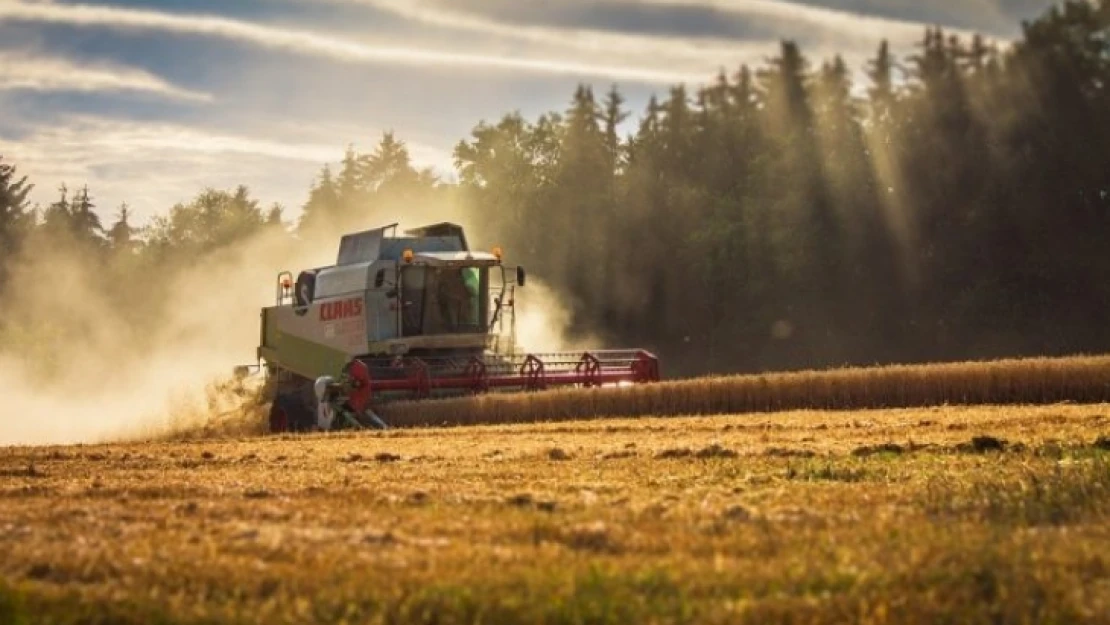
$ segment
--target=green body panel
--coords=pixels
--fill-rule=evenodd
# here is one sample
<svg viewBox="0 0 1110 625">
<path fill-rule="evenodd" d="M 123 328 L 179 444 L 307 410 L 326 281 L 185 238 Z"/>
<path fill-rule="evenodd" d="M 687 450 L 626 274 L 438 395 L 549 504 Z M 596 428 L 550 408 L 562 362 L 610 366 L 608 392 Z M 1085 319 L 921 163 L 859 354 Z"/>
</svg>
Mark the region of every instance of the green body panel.
<svg viewBox="0 0 1110 625">
<path fill-rule="evenodd" d="M 279 309 L 269 308 L 262 311 L 262 344 L 258 350 L 258 358 L 309 379 L 314 379 L 323 375 L 339 375 L 345 365 L 353 355 L 344 350 L 301 337 L 282 330 L 277 320 Z"/>
</svg>

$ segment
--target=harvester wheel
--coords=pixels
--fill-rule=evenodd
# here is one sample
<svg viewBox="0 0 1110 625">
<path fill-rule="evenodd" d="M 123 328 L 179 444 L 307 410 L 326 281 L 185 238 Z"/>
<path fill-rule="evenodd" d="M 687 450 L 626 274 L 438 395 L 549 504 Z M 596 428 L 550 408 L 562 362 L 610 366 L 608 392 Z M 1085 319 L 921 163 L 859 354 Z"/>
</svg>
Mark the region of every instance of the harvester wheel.
<svg viewBox="0 0 1110 625">
<path fill-rule="evenodd" d="M 294 397 L 280 396 L 275 398 L 270 410 L 269 423 L 271 433 L 297 432 L 310 431 L 315 425 L 314 415 L 299 401 Z"/>
</svg>

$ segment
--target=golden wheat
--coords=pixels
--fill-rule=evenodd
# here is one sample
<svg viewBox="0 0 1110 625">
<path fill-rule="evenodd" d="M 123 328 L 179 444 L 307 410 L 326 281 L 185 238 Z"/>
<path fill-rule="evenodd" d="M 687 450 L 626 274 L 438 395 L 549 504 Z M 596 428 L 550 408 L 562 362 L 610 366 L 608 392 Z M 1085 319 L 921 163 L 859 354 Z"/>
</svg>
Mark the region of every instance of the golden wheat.
<svg viewBox="0 0 1110 625">
<path fill-rule="evenodd" d="M 807 409 L 868 409 L 951 405 L 1085 403 L 1110 401 L 1110 356 L 1087 356 L 1083 357 L 1018 359 L 981 362 L 848 368 L 750 375 L 710 377 L 620 388 L 570 389 L 417 402 L 400 402 L 383 406 L 382 414 L 390 424 L 398 427 L 447 424 L 490 424 L 590 419 L 606 417 L 712 415 Z"/>
</svg>

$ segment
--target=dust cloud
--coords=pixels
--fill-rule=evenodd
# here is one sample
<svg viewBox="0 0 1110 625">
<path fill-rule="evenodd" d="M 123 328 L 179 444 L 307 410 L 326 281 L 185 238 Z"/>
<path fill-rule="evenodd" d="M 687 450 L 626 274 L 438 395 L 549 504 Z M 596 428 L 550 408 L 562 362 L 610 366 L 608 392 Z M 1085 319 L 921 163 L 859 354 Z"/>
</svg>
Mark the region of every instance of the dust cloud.
<svg viewBox="0 0 1110 625">
<path fill-rule="evenodd" d="M 256 364 L 260 308 L 274 304 L 277 272 L 334 264 L 340 233 L 319 231 L 294 238 L 275 229 L 170 270 L 139 266 L 120 271 L 90 265 L 87 255 L 63 245 L 33 244 L 11 268 L 2 308 L 4 316 L 0 338 L 0 445 L 38 445 L 150 439 L 230 424 L 224 431 L 246 434 L 261 432 L 265 408 L 260 393 L 263 374 L 236 381 L 231 374 L 236 365 Z M 533 351 L 574 348 L 563 341 L 570 317 L 550 290 L 530 273 L 528 285 L 518 292 L 518 345 Z M 407 217 L 402 228 L 433 222 Z M 359 224 L 358 230 L 392 222 L 377 219 L 373 224 Z M 127 276 L 123 283 L 111 283 L 109 276 Z"/>
<path fill-rule="evenodd" d="M 572 320 L 572 313 L 559 296 L 557 292 L 543 282 L 529 275 L 526 286 L 517 292 L 516 341 L 518 351 L 537 353 L 561 351 L 597 350 L 601 344 L 599 339 L 590 335 L 569 339 Z"/>
<path fill-rule="evenodd" d="M 252 364 L 257 339 L 259 308 L 272 301 L 276 269 L 282 254 L 281 236 L 260 236 L 231 252 L 198 261 L 194 266 L 160 275 L 157 269 L 138 268 L 127 274 L 135 280 L 133 285 L 105 285 L 103 276 L 113 274 L 108 268 L 90 267 L 81 255 L 61 247 L 32 249 L 14 269 L 4 304 L 8 329 L 15 329 L 0 353 L 0 444 L 72 443 L 158 436 L 212 415 L 212 408 L 223 403 L 215 392 L 237 364 Z M 34 327 L 33 333 L 21 342 L 18 330 Z M 236 406 L 219 406 L 232 411 Z"/>
</svg>

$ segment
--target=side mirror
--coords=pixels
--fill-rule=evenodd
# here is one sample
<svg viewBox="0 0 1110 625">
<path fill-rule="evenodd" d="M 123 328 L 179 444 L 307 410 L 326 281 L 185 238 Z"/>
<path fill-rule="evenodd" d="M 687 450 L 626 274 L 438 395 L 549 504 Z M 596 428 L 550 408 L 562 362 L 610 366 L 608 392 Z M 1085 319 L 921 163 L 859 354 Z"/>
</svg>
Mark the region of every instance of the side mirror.
<svg viewBox="0 0 1110 625">
<path fill-rule="evenodd" d="M 384 283 L 385 273 L 385 269 L 380 269 L 376 274 L 374 282 L 374 288 L 381 288 Z"/>
<path fill-rule="evenodd" d="M 524 268 L 518 266 L 516 269 L 516 278 L 517 284 L 521 287 L 525 286 L 526 278 L 526 273 Z"/>
</svg>

